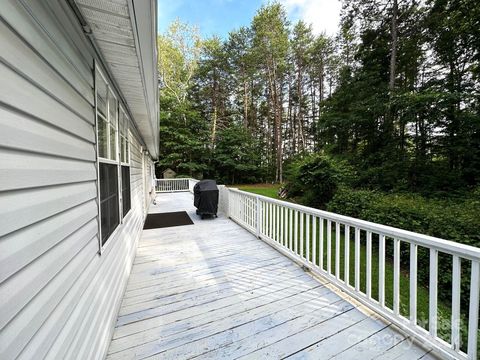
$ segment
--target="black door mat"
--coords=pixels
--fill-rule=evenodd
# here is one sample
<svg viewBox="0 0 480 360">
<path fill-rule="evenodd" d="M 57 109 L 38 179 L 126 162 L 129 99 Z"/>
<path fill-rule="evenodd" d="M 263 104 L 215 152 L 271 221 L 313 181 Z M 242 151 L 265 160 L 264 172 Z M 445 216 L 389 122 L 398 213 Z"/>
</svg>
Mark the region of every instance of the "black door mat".
<svg viewBox="0 0 480 360">
<path fill-rule="evenodd" d="M 161 228 L 179 226 L 190 225 L 194 223 L 185 211 L 179 212 L 172 212 L 166 213 L 148 214 L 143 229 Z"/>
</svg>

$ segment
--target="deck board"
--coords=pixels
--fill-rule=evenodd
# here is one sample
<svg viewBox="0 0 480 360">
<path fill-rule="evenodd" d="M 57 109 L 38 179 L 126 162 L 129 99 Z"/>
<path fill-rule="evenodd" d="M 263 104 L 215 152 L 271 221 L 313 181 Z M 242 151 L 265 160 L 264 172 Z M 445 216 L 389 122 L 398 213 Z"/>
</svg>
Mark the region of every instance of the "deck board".
<svg viewBox="0 0 480 360">
<path fill-rule="evenodd" d="M 368 313 L 330 286 L 326 281 L 315 279 L 290 260 L 231 221 L 221 216 L 212 220 L 201 220 L 196 216 L 191 194 L 187 193 L 158 194 L 157 205 L 151 207 L 150 212 L 187 211 L 195 225 L 144 230 L 121 307 L 107 359 L 187 359 L 191 358 L 212 359 L 261 358 L 328 359 L 395 359 L 409 354 L 412 360 L 430 356 L 429 351 L 412 344 L 391 325 Z"/>
</svg>

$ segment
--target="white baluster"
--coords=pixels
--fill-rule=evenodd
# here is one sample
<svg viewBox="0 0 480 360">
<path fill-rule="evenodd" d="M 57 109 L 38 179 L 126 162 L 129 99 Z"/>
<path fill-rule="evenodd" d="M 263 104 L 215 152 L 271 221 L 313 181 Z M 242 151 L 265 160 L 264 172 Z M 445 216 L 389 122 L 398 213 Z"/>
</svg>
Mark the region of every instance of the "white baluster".
<svg viewBox="0 0 480 360">
<path fill-rule="evenodd" d="M 302 211 L 300 214 L 300 255 L 303 259 L 304 257 L 304 214 Z"/>
<path fill-rule="evenodd" d="M 380 240 L 379 249 L 379 303 L 381 307 L 385 306 L 385 235 L 381 234 L 380 233 L 379 242 Z"/>
<path fill-rule="evenodd" d="M 366 245 L 366 294 L 369 299 L 371 298 L 372 280 L 372 233 L 371 231 L 367 231 Z"/>
<path fill-rule="evenodd" d="M 317 217 L 313 215 L 312 220 L 312 262 L 315 266 L 316 265 L 318 264 L 317 257 L 317 243 L 318 239 L 317 230 Z"/>
<path fill-rule="evenodd" d="M 294 210 L 294 251 L 297 255 L 298 253 L 298 211 Z"/>
<path fill-rule="evenodd" d="M 350 273 L 350 227 L 349 225 L 345 225 L 345 246 L 344 253 L 345 251 L 344 258 L 344 278 L 345 284 L 349 285 Z"/>
<path fill-rule="evenodd" d="M 400 304 L 400 240 L 394 238 L 394 273 L 393 304 L 393 310 L 396 315 L 398 315 L 400 310 L 399 308 Z"/>
<path fill-rule="evenodd" d="M 452 348 L 457 351 L 460 350 L 460 320 L 461 322 L 460 313 L 460 306 L 461 284 L 461 261 L 458 256 L 454 255 L 453 258 L 452 281 L 452 311 L 451 338 Z"/>
<path fill-rule="evenodd" d="M 281 216 L 280 225 L 280 232 L 281 230 L 280 237 L 280 242 L 284 247 L 285 245 L 285 238 L 284 234 L 285 228 L 285 209 L 282 205 L 281 209 L 280 218 Z"/>
<path fill-rule="evenodd" d="M 288 243 L 288 247 L 291 251 L 292 249 L 293 243 L 292 245 L 293 239 L 293 209 L 289 209 L 289 228 Z"/>
<path fill-rule="evenodd" d="M 438 291 L 437 287 L 438 275 L 438 250 L 434 249 L 430 249 L 430 269 L 429 292 L 429 331 L 431 336 L 436 337 L 437 335 L 437 313 Z"/>
<path fill-rule="evenodd" d="M 335 235 L 336 239 L 335 246 L 336 246 L 335 251 L 335 275 L 339 280 L 340 276 L 340 224 L 337 220 L 336 225 Z"/>
<path fill-rule="evenodd" d="M 331 221 L 329 220 L 327 220 L 327 271 L 330 275 L 331 273 L 331 262 L 332 258 L 331 245 Z"/>
<path fill-rule="evenodd" d="M 310 226 L 311 216 L 308 214 L 304 215 L 306 216 L 306 260 L 309 262 L 311 262 L 310 255 Z"/>
<path fill-rule="evenodd" d="M 360 230 L 359 228 L 355 228 L 355 287 L 356 291 L 360 291 Z"/>
<path fill-rule="evenodd" d="M 278 242 L 280 242 L 280 213 L 279 215 L 280 209 L 280 207 L 277 203 L 276 205 L 276 239 L 274 239 Z"/>
<path fill-rule="evenodd" d="M 417 322 L 417 260 L 418 246 L 412 242 L 410 245 L 410 275 L 409 273 L 410 281 L 410 297 L 409 301 L 410 309 L 410 322 L 415 326 Z"/>
<path fill-rule="evenodd" d="M 319 265 L 322 270 L 324 269 L 324 219 L 320 217 L 319 220 L 319 229 L 320 227 L 319 234 Z"/>
</svg>

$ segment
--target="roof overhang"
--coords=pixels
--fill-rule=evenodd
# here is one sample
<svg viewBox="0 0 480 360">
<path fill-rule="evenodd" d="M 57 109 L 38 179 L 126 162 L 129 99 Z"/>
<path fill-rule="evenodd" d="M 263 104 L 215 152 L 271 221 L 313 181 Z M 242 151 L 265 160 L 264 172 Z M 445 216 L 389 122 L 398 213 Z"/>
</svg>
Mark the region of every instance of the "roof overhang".
<svg viewBox="0 0 480 360">
<path fill-rule="evenodd" d="M 151 156 L 156 159 L 159 151 L 158 85 L 157 62 L 157 0 L 74 0 L 77 5 L 89 27 L 96 47 L 100 53 L 106 69 L 113 78 L 127 106 L 135 124 Z"/>
</svg>

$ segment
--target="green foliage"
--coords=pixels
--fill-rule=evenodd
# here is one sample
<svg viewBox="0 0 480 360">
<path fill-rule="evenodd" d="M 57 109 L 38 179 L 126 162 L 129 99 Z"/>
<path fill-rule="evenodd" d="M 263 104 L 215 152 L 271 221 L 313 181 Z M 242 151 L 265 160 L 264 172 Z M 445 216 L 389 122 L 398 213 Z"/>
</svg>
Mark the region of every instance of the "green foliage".
<svg viewBox="0 0 480 360">
<path fill-rule="evenodd" d="M 445 200 L 425 198 L 419 195 L 404 194 L 388 194 L 367 190 L 353 190 L 342 187 L 328 204 L 327 209 L 330 211 L 354 217 L 411 231 L 442 238 L 474 246 L 480 246 L 480 235 L 477 231 L 480 227 L 480 196 L 473 195 L 467 199 L 451 199 Z"/>
<path fill-rule="evenodd" d="M 252 21 L 253 41 L 253 51 L 255 55 L 255 59 L 266 68 L 277 67 L 278 72 L 285 69 L 289 44 L 288 38 L 289 32 L 285 9 L 280 3 L 272 3 L 261 7 L 257 12 Z"/>
<path fill-rule="evenodd" d="M 287 183 L 286 187 L 290 197 L 297 197 L 303 204 L 321 208 L 332 199 L 339 186 L 348 182 L 352 175 L 352 169 L 346 162 L 334 159 L 323 155 L 316 154 L 304 157 L 297 160 L 290 164 L 287 171 Z"/>
<path fill-rule="evenodd" d="M 210 153 L 205 144 L 208 140 L 208 130 L 196 111 L 187 103 L 180 107 L 175 99 L 163 94 L 160 98 L 160 105 L 162 109 L 160 123 L 160 137 L 162 140 L 160 143 L 160 153 L 159 166 L 163 169 L 169 167 L 178 173 L 187 174 L 192 177 L 195 174 L 206 172 L 210 169 L 209 163 Z"/>
<path fill-rule="evenodd" d="M 174 97 L 179 105 L 182 105 L 186 100 L 192 77 L 197 69 L 202 43 L 198 29 L 176 20 L 169 27 L 166 33 L 158 37 L 159 54 L 158 59 L 158 66 L 161 83 L 164 87 L 161 92 L 169 97 Z"/>
<path fill-rule="evenodd" d="M 216 146 L 213 152 L 213 157 L 216 174 L 216 178 L 222 182 L 227 184 L 240 183 L 253 183 L 258 181 L 261 177 L 260 159 L 258 149 L 258 144 L 248 131 L 243 126 L 233 124 L 232 125 L 218 132 Z"/>
<path fill-rule="evenodd" d="M 473 25 L 479 14 L 479 5 L 473 0 L 432 0 L 422 3 L 411 1 L 399 2 L 397 22 L 398 42 L 396 46 L 397 56 L 393 64 L 395 79 L 391 90 L 389 81 L 392 71 L 391 57 L 393 44 L 391 24 L 393 2 L 381 0 L 353 0 L 344 3 L 340 44 L 347 43 L 353 38 L 356 46 L 348 48 L 353 52 L 354 62 L 349 51 L 344 51 L 335 91 L 323 103 L 316 134 L 319 147 L 331 153 L 347 157 L 357 168 L 359 175 L 357 186 L 387 191 L 413 191 L 436 196 L 464 192 L 480 182 L 480 129 L 478 64 L 480 59 L 479 27 Z"/>
<path fill-rule="evenodd" d="M 364 190 L 353 190 L 346 188 L 341 188 L 327 205 L 327 210 L 333 212 L 369 221 L 419 233 L 437 237 L 468 245 L 480 247 L 480 235 L 477 231 L 480 227 L 480 191 L 478 190 L 465 199 L 450 199 L 446 200 L 428 199 L 418 195 L 386 194 L 374 191 Z M 452 259 L 448 256 L 441 256 L 439 263 L 439 295 L 442 300 L 448 303 L 451 299 Z M 429 253 L 425 251 L 419 251 L 418 258 L 419 269 L 428 268 L 429 264 Z M 462 283 L 462 294 L 467 294 L 461 298 L 463 303 L 467 307 L 468 301 L 468 290 L 469 276 L 468 272 L 464 272 L 465 279 Z M 428 272 L 423 272 L 418 273 L 420 283 L 426 286 L 428 285 Z M 393 256 L 392 247 L 387 248 L 387 255 Z M 409 257 L 404 255 L 402 258 L 407 265 Z M 404 254 L 408 255 L 407 249 Z"/>
</svg>

